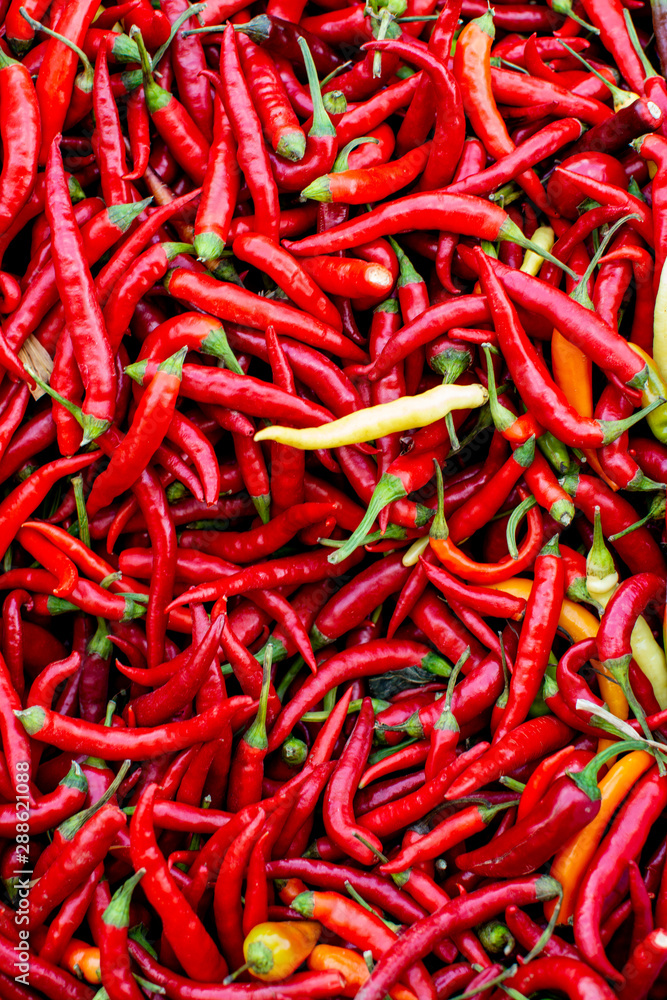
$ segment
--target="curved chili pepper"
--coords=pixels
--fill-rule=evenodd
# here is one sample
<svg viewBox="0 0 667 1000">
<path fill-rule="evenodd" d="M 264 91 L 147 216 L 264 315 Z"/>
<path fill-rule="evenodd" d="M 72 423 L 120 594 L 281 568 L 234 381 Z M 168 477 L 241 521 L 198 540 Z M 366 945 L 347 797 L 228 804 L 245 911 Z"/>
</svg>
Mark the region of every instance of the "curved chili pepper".
<svg viewBox="0 0 667 1000">
<path fill-rule="evenodd" d="M 35 706 L 20 713 L 18 717 L 26 730 L 33 736 L 40 732 L 49 742 L 63 750 L 70 750 L 92 756 L 101 756 L 109 760 L 147 759 L 160 754 L 166 739 L 173 749 L 183 749 L 196 743 L 216 738 L 230 719 L 236 717 L 239 722 L 253 711 L 253 703 L 244 697 L 228 699 L 224 704 L 212 708 L 190 720 L 165 724 L 157 727 L 126 729 L 105 726 L 66 717 L 40 706 Z"/>
<path fill-rule="evenodd" d="M 155 127 L 176 160 L 186 173 L 198 184 L 203 184 L 209 152 L 209 143 L 184 106 L 167 90 L 155 82 L 152 75 L 150 62 L 140 31 L 130 34 L 136 41 L 140 52 L 147 108 Z"/>
<path fill-rule="evenodd" d="M 170 294 L 176 298 L 182 298 L 221 319 L 264 330 L 270 322 L 278 335 L 290 335 L 320 349 L 328 350 L 337 355 L 356 361 L 366 358 L 362 350 L 335 329 L 324 322 L 311 316 L 305 316 L 301 311 L 280 302 L 270 302 L 242 288 L 219 281 L 208 275 L 193 273 L 180 268 L 169 273 L 167 284 Z"/>
<path fill-rule="evenodd" d="M 442 801 L 443 792 L 448 788 L 469 763 L 482 755 L 488 748 L 488 744 L 481 743 L 455 758 L 453 754 L 437 775 L 418 788 L 396 800 L 380 805 L 358 817 L 360 825 L 380 836 L 388 836 L 403 829 L 412 822 L 422 818 Z"/>
<path fill-rule="evenodd" d="M 39 164 L 45 165 L 55 138 L 63 129 L 76 75 L 76 70 L 78 58 L 74 52 L 54 37 L 50 37 L 46 43 L 44 57 L 38 72 L 35 87 L 39 104 L 42 127 L 41 145 L 39 153 Z M 58 31 L 79 47 L 82 43 L 94 16 L 98 9 L 92 1 L 63 10 L 58 22 Z"/>
<path fill-rule="evenodd" d="M 183 547 L 201 550 L 224 559 L 232 560 L 236 563 L 253 563 L 264 556 L 271 555 L 290 541 L 297 532 L 321 520 L 335 509 L 331 504 L 308 503 L 294 506 L 262 526 L 245 532 L 226 532 L 212 538 L 208 532 L 194 530 L 183 532 L 179 538 Z"/>
<path fill-rule="evenodd" d="M 615 333 L 589 310 L 557 290 L 519 270 L 507 267 L 488 257 L 486 261 L 499 278 L 507 292 L 516 304 L 544 316 L 573 344 L 583 350 L 592 361 L 608 371 L 612 371 L 630 388 L 644 388 L 648 375 L 647 367 L 641 365 L 641 360 L 626 343 L 617 342 Z M 474 259 L 470 251 L 466 250 L 461 253 L 467 263 L 472 263 Z"/>
<path fill-rule="evenodd" d="M 406 930 L 376 966 L 370 978 L 356 996 L 361 1000 L 380 1000 L 403 973 L 409 963 L 427 954 L 435 942 L 452 933 L 470 928 L 493 917 L 509 903 L 520 905 L 544 898 L 551 898 L 559 894 L 559 884 L 547 876 L 539 876 L 502 883 L 496 883 L 453 900 L 431 915 Z"/>
<path fill-rule="evenodd" d="M 4 600 L 2 612 L 3 625 L 1 644 L 3 656 L 14 688 L 20 700 L 23 700 L 25 687 L 24 668 L 24 625 L 21 615 L 21 608 L 32 609 L 33 605 L 31 596 L 24 590 L 17 590 L 11 592 Z"/>
<path fill-rule="evenodd" d="M 5 109 L 0 126 L 5 157 L 0 175 L 0 232 L 5 233 L 28 200 L 34 187 L 41 136 L 38 100 L 30 75 L 24 66 L 2 53 L 0 57 L 0 98 Z"/>
<path fill-rule="evenodd" d="M 566 443 L 576 447 L 597 447 L 611 442 L 630 425 L 626 420 L 609 423 L 582 418 L 567 401 L 564 395 L 553 382 L 523 330 L 495 272 L 489 264 L 486 256 L 480 251 L 476 255 L 481 281 L 490 304 L 501 348 L 506 359 L 513 378 L 525 400 L 529 402 L 531 411 L 540 423 Z M 634 422 L 635 414 L 628 420 Z"/>
<path fill-rule="evenodd" d="M 602 903 L 605 887 L 615 884 L 627 862 L 638 855 L 644 843 L 651 824 L 664 807 L 667 794 L 667 781 L 654 766 L 637 784 L 618 813 L 607 835 L 597 852 L 590 868 L 583 880 L 578 894 L 575 915 L 575 940 L 580 953 L 592 967 L 614 982 L 623 985 L 623 978 L 606 958 L 600 939 L 599 927 Z"/>
<path fill-rule="evenodd" d="M 350 582 L 343 585 L 318 613 L 311 631 L 311 638 L 317 648 L 335 641 L 348 630 L 357 626 L 393 593 L 397 592 L 407 579 L 411 570 L 403 566 L 400 554 L 390 555 L 357 574 Z"/>
<path fill-rule="evenodd" d="M 30 962 L 30 983 L 51 1000 L 92 1000 L 95 991 L 90 987 L 62 968 L 29 952 Z M 0 934 L 0 970 L 2 986 L 11 1000 L 33 1000 L 37 995 L 32 988 L 28 991 L 15 981 L 18 969 L 17 960 L 17 942 Z"/>
<path fill-rule="evenodd" d="M 548 988 L 556 987 L 572 1000 L 583 1000 L 594 995 L 603 1000 L 611 1000 L 616 994 L 608 985 L 603 978 L 596 973 L 583 961 L 568 957 L 539 957 L 529 963 L 503 983 L 514 989 L 531 992 L 549 983 Z"/>
<path fill-rule="evenodd" d="M 547 666 L 550 650 L 556 633 L 565 587 L 564 569 L 558 548 L 557 539 L 552 539 L 541 551 L 535 562 L 535 582 L 527 605 L 510 685 L 507 705 L 494 734 L 494 743 L 506 736 L 524 720 L 535 697 Z"/>
<path fill-rule="evenodd" d="M 139 466 L 144 467 L 166 435 L 180 388 L 180 377 L 185 348 L 176 355 L 159 365 L 156 373 L 142 396 L 131 427 L 121 444 L 113 453 L 111 460 L 105 472 L 96 478 L 86 505 L 91 516 L 108 504 L 121 492 L 130 487 L 138 477 Z"/>
<path fill-rule="evenodd" d="M 200 689 L 203 683 L 210 664 L 219 644 L 222 630 L 222 622 L 216 621 L 210 625 L 202 641 L 196 648 L 192 648 L 190 655 L 180 669 L 174 672 L 168 681 L 151 693 L 143 694 L 130 702 L 137 724 L 146 727 L 159 725 L 172 717 L 186 704 L 191 701 Z"/>
<path fill-rule="evenodd" d="M 463 869 L 471 867 L 475 871 L 493 876 L 508 877 L 529 873 L 539 867 L 547 857 L 553 856 L 564 837 L 575 835 L 598 814 L 601 804 L 601 793 L 597 784 L 597 772 L 606 759 L 616 756 L 617 748 L 609 747 L 596 757 L 579 773 L 568 772 L 553 784 L 541 802 L 522 820 L 501 836 L 494 839 L 492 851 L 488 845 L 457 857 L 457 864 Z M 628 749 L 640 749 L 641 743 L 628 744 Z"/>
<path fill-rule="evenodd" d="M 113 350 L 117 350 L 123 335 L 129 326 L 137 303 L 149 289 L 166 274 L 173 259 L 179 254 L 192 252 L 190 245 L 177 243 L 160 243 L 146 250 L 135 262 L 131 271 L 115 283 L 104 309 L 104 316 L 109 340 Z M 211 341 L 214 341 L 214 330 L 211 330 Z"/>
<path fill-rule="evenodd" d="M 267 705 L 271 684 L 271 657 L 269 648 L 264 658 L 264 672 L 257 716 L 238 744 L 232 760 L 229 775 L 228 806 L 233 812 L 237 812 L 242 808 L 260 801 L 263 775 L 263 766 L 268 747 L 266 729 Z"/>
<path fill-rule="evenodd" d="M 139 799 L 130 824 L 130 847 L 132 863 L 136 870 L 146 869 L 142 882 L 142 889 L 162 920 L 164 931 L 186 972 L 196 980 L 210 981 L 221 978 L 227 971 L 226 964 L 210 936 L 178 889 L 168 872 L 165 860 L 158 847 L 153 827 L 153 807 L 158 787 L 155 783 L 146 787 Z"/>
<path fill-rule="evenodd" d="M 372 705 L 369 699 L 364 699 L 355 727 L 329 781 L 325 794 L 323 810 L 325 828 L 330 838 L 350 856 L 365 864 L 371 863 L 374 856 L 372 850 L 355 838 L 355 834 L 361 829 L 355 822 L 352 804 L 353 795 L 366 763 L 371 744 L 374 724 L 374 714 Z M 379 840 L 371 833 L 366 836 L 377 850 L 381 850 L 382 846 Z"/>
<path fill-rule="evenodd" d="M 236 257 L 246 262 L 262 268 L 290 297 L 295 304 L 328 325 L 338 330 L 342 330 L 342 322 L 336 308 L 323 293 L 307 271 L 284 250 L 267 237 L 260 234 L 249 233 L 236 238 L 233 245 L 233 251 Z"/>
<path fill-rule="evenodd" d="M 492 73 L 490 59 L 491 49 L 495 31 L 493 16 L 489 12 L 466 24 L 457 43 L 453 70 L 460 87 L 466 114 L 476 134 L 482 141 L 488 152 L 497 159 L 513 151 L 515 145 L 510 138 L 505 124 L 498 110 L 492 88 Z M 540 207 L 547 207 L 544 192 L 534 172 L 528 170 L 518 178 L 527 193 Z"/>
<path fill-rule="evenodd" d="M 483 804 L 471 805 L 435 826 L 430 832 L 403 849 L 389 862 L 381 865 L 381 871 L 388 874 L 405 871 L 413 864 L 429 860 L 460 844 L 468 837 L 483 831 L 500 810 L 508 809 L 509 804 L 505 803 L 501 805 L 489 807 Z"/>
<path fill-rule="evenodd" d="M 314 180 L 301 192 L 303 197 L 313 199 L 319 202 L 338 204 L 366 204 L 370 198 L 380 200 L 393 195 L 419 176 L 424 169 L 430 152 L 430 142 L 426 143 L 408 152 L 402 158 L 386 163 L 364 167 L 351 167 L 322 175 Z"/>
<path fill-rule="evenodd" d="M 47 189 L 46 210 L 52 234 L 53 258 L 56 280 L 63 304 L 65 316 L 86 391 L 83 407 L 84 419 L 84 440 L 93 440 L 106 430 L 113 417 L 116 387 L 115 370 L 101 311 L 95 295 L 92 278 L 85 259 L 81 237 L 73 217 L 59 148 L 57 135 L 50 151 L 47 166 Z"/>
<path fill-rule="evenodd" d="M 429 192 L 409 195 L 386 204 L 348 222 L 344 222 L 323 234 L 296 241 L 283 241 L 287 249 L 299 256 L 309 256 L 325 251 L 330 253 L 359 246 L 379 237 L 395 234 L 405 229 L 418 229 L 435 226 L 465 235 L 473 235 L 493 241 L 510 239 L 524 246 L 529 246 L 524 236 L 503 210 L 472 196 L 448 195 L 441 192 Z"/>
<path fill-rule="evenodd" d="M 280 344 L 293 371 L 295 377 L 311 386 L 319 399 L 337 415 L 343 415 L 362 406 L 361 398 L 350 380 L 331 360 L 321 353 L 306 345 L 285 337 L 280 337 Z M 269 353 L 265 337 L 248 329 L 237 328 L 229 334 L 230 345 L 237 350 L 245 350 L 253 355 L 269 361 Z M 307 472 L 306 477 L 308 482 L 311 478 Z"/>
<path fill-rule="evenodd" d="M 320 666 L 316 675 L 308 679 L 300 688 L 297 696 L 284 707 L 269 736 L 269 751 L 278 747 L 291 730 L 295 722 L 307 711 L 311 709 L 330 688 L 344 681 L 390 670 L 416 663 L 426 667 L 441 663 L 440 658 L 418 643 L 396 640 L 374 640 L 359 647 L 347 650 L 333 657 Z"/>
<path fill-rule="evenodd" d="M 357 946 L 371 951 L 374 958 L 380 958 L 397 939 L 395 933 L 375 914 L 364 909 L 357 903 L 333 892 L 308 891 L 297 896 L 292 903 L 292 907 L 303 916 L 317 920 L 330 930 L 342 935 L 344 939 Z M 407 985 L 411 987 L 417 996 L 429 996 L 433 992 L 429 984 L 430 977 L 420 963 L 406 969 L 404 978 Z"/>
<path fill-rule="evenodd" d="M 97 54 L 93 92 L 93 103 L 95 118 L 95 128 L 92 139 L 93 150 L 100 169 L 103 195 L 107 205 L 132 202 L 132 187 L 124 177 L 127 172 L 125 152 L 118 113 L 112 92 L 107 63 L 107 44 L 102 44 Z"/>
<path fill-rule="evenodd" d="M 426 554 L 420 557 L 420 563 L 428 580 L 436 586 L 447 598 L 451 597 L 465 606 L 476 609 L 493 617 L 510 617 L 518 620 L 522 616 L 527 606 L 522 598 L 517 598 L 489 588 L 477 587 L 471 587 L 459 581 L 443 567 L 434 565 L 429 562 Z"/>
<path fill-rule="evenodd" d="M 338 147 L 338 140 L 336 132 L 323 103 L 314 62 L 307 44 L 303 38 L 299 38 L 298 42 L 302 52 L 307 74 L 313 107 L 312 124 L 307 137 L 305 152 L 297 163 L 287 163 L 270 151 L 269 156 L 274 176 L 279 189 L 289 191 L 298 191 L 304 188 L 316 177 L 323 173 L 327 173 L 333 166 Z M 341 81 L 339 77 L 336 82 L 338 87 Z"/>
<path fill-rule="evenodd" d="M 231 221 L 240 186 L 240 173 L 236 160 L 236 142 L 220 96 L 216 94 L 213 104 L 213 137 L 194 228 L 194 246 L 200 260 L 207 261 L 219 258 L 228 240 Z"/>
<path fill-rule="evenodd" d="M 465 138 L 465 117 L 458 84 L 445 62 L 429 52 L 425 52 L 412 45 L 401 41 L 385 40 L 366 42 L 363 48 L 383 52 L 394 52 L 423 69 L 430 78 L 435 100 L 435 130 L 429 154 L 429 158 L 419 185 L 424 190 L 432 190 L 443 187 L 450 183 L 461 155 Z"/>
</svg>

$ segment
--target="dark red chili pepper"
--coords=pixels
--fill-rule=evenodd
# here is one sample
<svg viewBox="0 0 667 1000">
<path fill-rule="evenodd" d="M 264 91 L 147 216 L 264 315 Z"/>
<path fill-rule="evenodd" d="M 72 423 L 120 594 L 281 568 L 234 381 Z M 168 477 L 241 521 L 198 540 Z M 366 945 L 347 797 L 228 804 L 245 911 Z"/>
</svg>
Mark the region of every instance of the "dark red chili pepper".
<svg viewBox="0 0 667 1000">
<path fill-rule="evenodd" d="M 539 867 L 561 847 L 564 840 L 578 832 L 591 821 L 600 809 L 601 794 L 597 784 L 598 771 L 603 762 L 616 754 L 607 747 L 579 773 L 568 772 L 554 783 L 540 803 L 504 834 L 494 838 L 492 843 L 457 857 L 457 865 L 462 869 L 468 869 L 493 877 L 513 877 L 533 871 Z"/>
<path fill-rule="evenodd" d="M 443 793 L 454 781 L 470 762 L 480 757 L 488 748 L 488 744 L 481 743 L 457 756 L 452 753 L 448 762 L 436 776 L 419 788 L 397 800 L 378 806 L 369 812 L 359 816 L 359 824 L 379 836 L 388 836 L 403 829 L 411 823 L 420 819 L 442 802 Z"/>
</svg>

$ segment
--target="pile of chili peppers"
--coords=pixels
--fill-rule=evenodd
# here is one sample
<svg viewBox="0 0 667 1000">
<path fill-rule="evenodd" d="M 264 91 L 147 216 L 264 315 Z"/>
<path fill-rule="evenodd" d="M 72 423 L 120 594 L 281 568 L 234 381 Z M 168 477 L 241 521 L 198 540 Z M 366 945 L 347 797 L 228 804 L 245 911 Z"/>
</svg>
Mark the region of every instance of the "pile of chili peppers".
<svg viewBox="0 0 667 1000">
<path fill-rule="evenodd" d="M 0 0 L 0 601 L 0 1000 L 338 1000 L 479 999 L 662 1000 L 667 997 L 667 670 L 665 643 L 667 413 L 667 4 L 654 0 L 549 0 L 532 3 L 473 0 L 205 0 L 127 0 Z"/>
</svg>

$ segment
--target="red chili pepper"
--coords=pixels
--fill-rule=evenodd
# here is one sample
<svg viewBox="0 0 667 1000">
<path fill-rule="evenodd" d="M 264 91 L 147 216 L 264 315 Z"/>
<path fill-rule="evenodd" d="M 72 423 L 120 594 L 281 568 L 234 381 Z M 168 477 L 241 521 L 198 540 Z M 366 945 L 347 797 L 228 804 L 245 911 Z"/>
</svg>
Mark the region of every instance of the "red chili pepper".
<svg viewBox="0 0 667 1000">
<path fill-rule="evenodd" d="M 66 320 L 86 392 L 83 408 L 84 418 L 84 440 L 93 440 L 106 430 L 113 418 L 116 387 L 115 370 L 100 308 L 95 295 L 92 278 L 85 259 L 81 235 L 73 219 L 57 134 L 50 151 L 47 166 L 47 187 L 46 210 L 51 229 L 56 282 L 61 296 Z"/>
<path fill-rule="evenodd" d="M 431 915 L 407 929 L 377 964 L 370 978 L 357 995 L 360 1000 L 380 1000 L 399 978 L 410 963 L 428 953 L 435 942 L 452 933 L 470 928 L 492 917 L 510 902 L 520 905 L 544 898 L 552 898 L 560 892 L 559 884 L 545 875 L 502 883 L 496 883 L 453 900 Z"/>
<path fill-rule="evenodd" d="M 245 807 L 259 802 L 261 798 L 264 760 L 268 749 L 268 742 L 266 730 L 267 706 L 271 684 L 271 658 L 270 649 L 264 655 L 264 672 L 257 716 L 238 744 L 232 760 L 229 774 L 228 807 L 235 813 Z"/>
<path fill-rule="evenodd" d="M 321 320 L 308 316 L 291 306 L 275 301 L 271 302 L 237 286 L 218 281 L 213 277 L 180 269 L 176 269 L 169 274 L 167 288 L 174 298 L 182 298 L 205 311 L 225 320 L 264 330 L 270 322 L 278 335 L 291 335 L 305 343 L 355 361 L 362 360 L 366 357 L 361 350 L 346 337 Z"/>
<path fill-rule="evenodd" d="M 443 187 L 450 183 L 461 155 L 465 138 L 465 119 L 459 86 L 454 76 L 447 67 L 446 61 L 405 42 L 391 40 L 366 42 L 362 48 L 396 53 L 424 70 L 430 78 L 436 109 L 434 134 L 428 160 L 420 184 L 423 190 L 432 190 Z"/>
<path fill-rule="evenodd" d="M 405 871 L 413 864 L 434 858 L 461 843 L 467 838 L 483 831 L 500 810 L 508 808 L 510 804 L 506 803 L 501 805 L 489 807 L 483 804 L 471 805 L 435 826 L 430 832 L 403 849 L 387 863 L 381 864 L 381 871 L 387 874 Z"/>
<path fill-rule="evenodd" d="M 450 758 L 437 775 L 420 787 L 397 800 L 379 806 L 361 815 L 359 819 L 360 825 L 380 836 L 388 836 L 403 829 L 411 823 L 420 819 L 442 802 L 443 793 L 454 781 L 470 762 L 481 756 L 488 748 L 488 744 L 481 743 L 456 757 L 452 754 Z"/>
<path fill-rule="evenodd" d="M 604 893 L 609 885 L 615 885 L 626 863 L 637 856 L 642 848 L 652 824 L 664 807 L 667 793 L 667 782 L 654 766 L 636 785 L 616 816 L 608 833 L 600 845 L 581 884 L 577 898 L 575 914 L 575 939 L 578 949 L 589 965 L 618 985 L 623 986 L 623 978 L 607 959 L 601 942 L 599 929 Z"/>
<path fill-rule="evenodd" d="M 104 199 L 108 205 L 132 202 L 132 189 L 128 181 L 123 179 L 127 171 L 125 151 L 118 113 L 112 92 L 107 63 L 107 44 L 102 43 L 97 54 L 93 92 L 93 102 L 95 118 L 95 130 L 92 137 L 93 150 L 101 173 L 101 182 Z"/>
<path fill-rule="evenodd" d="M 440 658 L 418 643 L 396 640 L 374 640 L 359 647 L 350 649 L 334 656 L 320 666 L 316 675 L 309 678 L 301 687 L 297 695 L 284 707 L 269 736 L 269 751 L 275 749 L 290 732 L 294 724 L 305 712 L 310 710 L 330 688 L 352 678 L 358 678 L 414 664 L 425 666 L 441 664 Z"/>
<path fill-rule="evenodd" d="M 157 785 L 148 785 L 140 797 L 130 825 L 130 846 L 132 863 L 136 870 L 146 869 L 142 882 L 142 890 L 160 915 L 165 933 L 179 960 L 189 976 L 200 981 L 213 981 L 225 975 L 227 967 L 212 939 L 177 888 L 167 869 L 165 860 L 158 847 L 153 827 L 153 806 L 157 790 Z"/>
<path fill-rule="evenodd" d="M 42 126 L 41 146 L 39 154 L 40 165 L 45 165 L 54 140 L 63 129 L 75 79 L 78 58 L 73 51 L 51 36 L 45 44 L 44 57 L 40 66 L 35 87 L 38 99 Z M 63 11 L 57 23 L 58 31 L 76 45 L 80 46 L 98 8 L 92 3 L 85 3 Z"/>
<path fill-rule="evenodd" d="M 250 715 L 254 705 L 244 697 L 228 699 L 224 704 L 212 708 L 190 720 L 170 723 L 158 727 L 125 729 L 105 726 L 69 718 L 36 705 L 17 716 L 31 736 L 40 732 L 53 745 L 65 750 L 93 756 L 102 756 L 108 760 L 147 759 L 159 754 L 167 741 L 173 749 L 182 749 L 200 742 L 216 738 L 231 718 L 239 722 Z"/>
<path fill-rule="evenodd" d="M 484 14 L 466 25 L 457 44 L 454 62 L 454 74 L 460 86 L 465 110 L 475 132 L 484 144 L 488 152 L 497 159 L 513 151 L 514 145 L 496 105 L 495 97 L 492 88 L 491 49 L 495 31 L 493 16 Z M 518 178 L 528 195 L 540 206 L 545 207 L 546 203 L 543 190 L 534 172 L 527 171 Z"/>
<path fill-rule="evenodd" d="M 378 959 L 388 950 L 397 939 L 396 934 L 375 914 L 364 909 L 357 903 L 333 892 L 318 892 L 308 891 L 297 896 L 292 903 L 292 908 L 308 919 L 315 919 L 354 945 L 371 951 L 374 958 Z M 428 974 L 421 963 L 415 965 L 411 963 L 405 972 L 405 983 L 419 995 L 428 996 L 433 994 Z"/>
<path fill-rule="evenodd" d="M 493 843 L 459 856 L 457 866 L 495 877 L 513 877 L 531 872 L 538 868 L 562 846 L 563 840 L 577 833 L 592 820 L 600 809 L 601 794 L 597 784 L 598 770 L 605 760 L 615 755 L 615 751 L 608 747 L 577 774 L 569 771 L 552 785 L 542 801 L 502 836 L 495 837 Z M 633 746 L 636 750 L 642 745 L 638 742 Z"/>
<path fill-rule="evenodd" d="M 180 387 L 180 377 L 185 348 L 176 355 L 159 365 L 156 373 L 142 396 L 131 427 L 121 444 L 113 453 L 110 463 L 104 473 L 97 477 L 86 504 L 91 516 L 109 503 L 121 492 L 130 487 L 151 458 L 166 434 L 175 406 Z"/>
<path fill-rule="evenodd" d="M 186 173 L 198 184 L 203 184 L 209 152 L 209 143 L 184 106 L 169 91 L 155 82 L 152 75 L 150 62 L 140 30 L 133 35 L 139 47 L 143 74 L 147 108 L 155 127 L 176 160 Z"/>
<path fill-rule="evenodd" d="M 224 32 L 220 56 L 220 73 L 222 81 L 222 100 L 238 145 L 237 155 L 239 166 L 250 188 L 260 227 L 259 231 L 274 239 L 278 238 L 278 220 L 279 212 L 277 188 L 272 176 L 268 154 L 263 144 L 261 123 L 253 106 L 247 84 L 242 73 L 234 30 L 230 24 Z"/>
<path fill-rule="evenodd" d="M 365 864 L 371 863 L 374 853 L 354 835 L 362 830 L 355 821 L 352 804 L 354 792 L 365 767 L 372 740 L 374 721 L 374 714 L 372 704 L 369 699 L 364 699 L 354 730 L 329 781 L 325 795 L 323 810 L 325 828 L 330 838 L 350 856 Z M 379 840 L 371 834 L 366 837 L 377 850 L 381 850 L 382 846 Z"/>
</svg>

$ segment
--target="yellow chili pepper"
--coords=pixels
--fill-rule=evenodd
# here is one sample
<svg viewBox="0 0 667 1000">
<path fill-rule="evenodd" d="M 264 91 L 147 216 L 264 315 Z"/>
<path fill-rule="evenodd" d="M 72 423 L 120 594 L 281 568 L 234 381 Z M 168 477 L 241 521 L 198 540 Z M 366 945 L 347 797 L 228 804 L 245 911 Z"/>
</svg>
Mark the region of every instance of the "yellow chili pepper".
<svg viewBox="0 0 667 1000">
<path fill-rule="evenodd" d="M 654 358 L 650 357 L 647 353 L 635 344 L 628 345 L 645 360 L 648 368 L 648 381 L 641 394 L 642 406 L 646 406 L 658 399 L 667 400 L 667 382 L 666 378 L 667 370 L 667 300 L 664 307 L 665 318 L 658 323 L 658 301 L 656 305 L 654 316 Z M 663 443 L 667 443 L 667 403 L 650 412 L 646 418 L 653 435 Z M 656 353 L 656 345 L 659 341 L 660 345 L 659 351 L 664 353 L 666 364 L 662 363 Z M 656 332 L 656 322 L 659 326 L 664 322 L 666 330 L 658 336 Z M 664 276 L 665 269 L 663 268 L 660 284 L 660 289 L 667 281 Z M 662 295 L 667 296 L 667 283 Z"/>
<path fill-rule="evenodd" d="M 536 229 L 530 241 L 548 252 L 552 249 L 555 239 L 555 234 L 553 229 L 548 226 L 541 226 Z M 537 277 L 544 262 L 544 258 L 534 251 L 529 249 L 525 253 L 520 270 L 533 276 Z"/>
<path fill-rule="evenodd" d="M 634 659 L 642 672 L 650 682 L 655 696 L 660 708 L 667 707 L 667 662 L 663 651 L 643 617 L 639 616 L 631 633 L 631 646 Z M 604 610 L 618 588 L 618 578 L 612 557 L 607 548 L 602 533 L 599 509 L 596 507 L 594 526 L 594 540 L 587 559 L 587 573 L 586 584 L 589 593 Z"/>
<path fill-rule="evenodd" d="M 407 549 L 405 554 L 402 559 L 402 564 L 407 567 L 417 565 L 420 557 L 429 546 L 429 535 L 424 535 L 413 542 L 411 546 Z"/>
<path fill-rule="evenodd" d="M 286 921 L 282 922 L 265 922 L 256 925 L 246 936 L 243 947 L 244 958 L 252 975 L 266 982 L 272 982 L 284 979 L 290 975 L 303 963 L 315 946 L 321 933 L 321 925 L 313 921 Z"/>
<path fill-rule="evenodd" d="M 612 815 L 639 779 L 655 763 L 655 757 L 643 751 L 633 751 L 616 762 L 598 784 L 602 796 L 600 812 L 581 831 L 568 840 L 556 855 L 551 866 L 550 875 L 561 883 L 563 893 L 558 922 L 562 924 L 569 922 L 573 915 L 579 886 L 588 866 L 596 851 Z M 555 908 L 550 900 L 545 905 L 545 913 L 549 918 Z"/>
<path fill-rule="evenodd" d="M 482 406 L 488 398 L 488 391 L 480 384 L 465 385 L 440 385 L 415 396 L 406 396 L 388 403 L 362 409 L 332 422 L 316 427 L 297 429 L 276 425 L 264 428 L 255 434 L 255 441 L 271 440 L 303 450 L 326 449 L 367 442 L 386 435 L 428 425 L 440 419 L 453 410 L 460 409 L 470 409 Z"/>
</svg>

